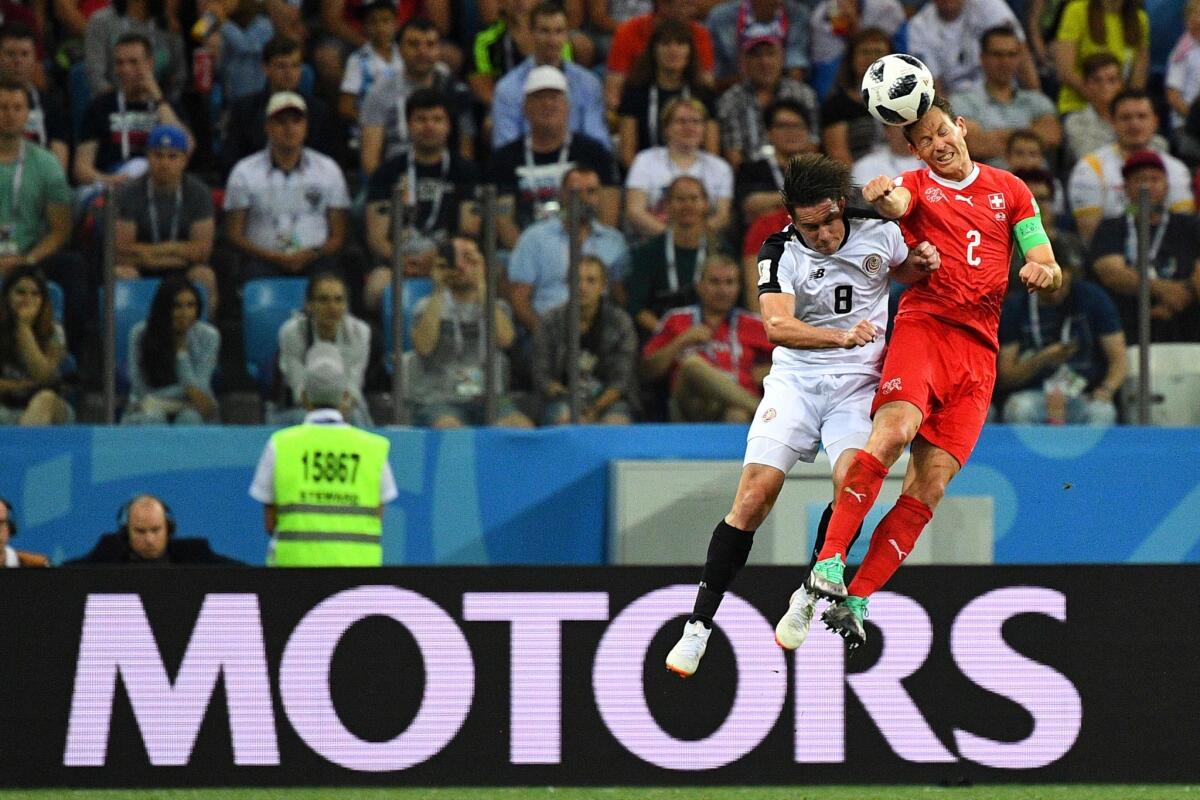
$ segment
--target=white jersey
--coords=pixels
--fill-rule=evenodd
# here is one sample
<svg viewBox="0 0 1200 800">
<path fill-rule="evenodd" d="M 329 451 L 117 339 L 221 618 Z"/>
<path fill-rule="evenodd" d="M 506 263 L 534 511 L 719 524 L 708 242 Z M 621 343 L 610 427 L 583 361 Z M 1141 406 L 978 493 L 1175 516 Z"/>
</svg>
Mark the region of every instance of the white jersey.
<svg viewBox="0 0 1200 800">
<path fill-rule="evenodd" d="M 759 254 L 759 294 L 782 293 L 795 296 L 795 317 L 808 325 L 848 330 L 863 319 L 870 320 L 882 333 L 888 323 L 889 270 L 901 264 L 909 254 L 898 224 L 889 221 L 846 217 L 847 235 L 840 249 L 830 256 L 809 249 L 792 226 L 766 240 Z M 773 372 L 792 371 L 807 375 L 880 374 L 885 350 L 884 340 L 881 335 L 874 343 L 855 348 L 794 349 L 776 346 L 773 356 Z"/>
</svg>

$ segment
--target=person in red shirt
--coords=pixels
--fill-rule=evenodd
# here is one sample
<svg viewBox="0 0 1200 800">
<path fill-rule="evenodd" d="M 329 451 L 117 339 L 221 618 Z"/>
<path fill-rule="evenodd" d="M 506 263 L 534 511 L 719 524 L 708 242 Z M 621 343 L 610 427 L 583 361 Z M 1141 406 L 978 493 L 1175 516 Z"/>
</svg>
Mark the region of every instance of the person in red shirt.
<svg viewBox="0 0 1200 800">
<path fill-rule="evenodd" d="M 985 420 L 995 381 L 1000 307 L 1005 296 L 1014 240 L 1026 260 L 1018 275 L 1030 293 L 1055 291 L 1063 278 L 1030 190 L 1011 173 L 973 162 L 965 142 L 966 125 L 943 97 L 937 97 L 929 111 L 903 130 L 911 152 L 928 167 L 895 177 L 878 176 L 864 186 L 863 195 L 883 217 L 898 220 L 907 241 L 929 241 L 941 254 L 941 269 L 905 292 L 901 300 L 872 411 L 872 431 L 865 448 L 855 455 L 836 502 L 823 547 L 808 579 L 809 591 L 835 601 L 821 619 L 855 647 L 865 642 L 866 599 L 889 579 L 908 555 L 952 479 L 969 458 Z M 848 588 L 842 581 L 848 544 L 876 499 L 887 472 L 910 442 L 913 449 L 899 500 L 876 527 L 866 556 Z"/>
<path fill-rule="evenodd" d="M 776 211 L 760 217 L 750 225 L 743 239 L 742 261 L 744 288 L 747 308 L 757 313 L 759 309 L 758 294 L 758 254 L 763 242 L 772 234 L 782 231 L 793 222 L 787 209 L 781 207 Z"/>
<path fill-rule="evenodd" d="M 772 348 L 760 316 L 734 307 L 741 287 L 739 266 L 727 256 L 713 255 L 706 260 L 697 277 L 696 292 L 699 304 L 675 309 L 665 313 L 656 332 L 643 348 L 642 375 L 652 381 L 669 376 L 672 417 L 695 422 L 703 421 L 750 422 L 762 395 L 762 381 L 769 369 Z"/>
<path fill-rule="evenodd" d="M 609 52 L 604 87 L 606 102 L 610 110 L 615 110 L 619 104 L 626 76 L 633 68 L 636 61 L 649 44 L 656 25 L 664 19 L 675 19 L 688 25 L 691 29 L 694 49 L 700 70 L 701 82 L 710 87 L 714 84 L 715 57 L 711 35 L 703 25 L 695 20 L 698 8 L 697 0 L 655 0 L 653 12 L 631 18 L 620 24 L 615 32 Z"/>
</svg>

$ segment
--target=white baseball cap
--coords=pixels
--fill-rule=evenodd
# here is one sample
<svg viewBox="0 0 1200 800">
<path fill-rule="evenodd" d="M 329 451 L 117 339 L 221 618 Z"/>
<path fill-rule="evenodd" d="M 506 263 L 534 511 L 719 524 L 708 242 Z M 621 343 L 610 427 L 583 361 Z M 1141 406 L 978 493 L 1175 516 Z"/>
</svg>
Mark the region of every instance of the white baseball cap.
<svg viewBox="0 0 1200 800">
<path fill-rule="evenodd" d="M 526 79 L 524 86 L 524 95 L 529 95 L 536 92 L 549 89 L 559 91 L 568 94 L 568 85 L 564 73 L 556 67 L 545 65 L 533 68 Z"/>
<path fill-rule="evenodd" d="M 269 100 L 266 111 L 266 117 L 271 117 L 280 112 L 286 110 L 299 110 L 302 114 L 307 115 L 307 105 L 303 97 L 294 92 L 286 91 L 274 93 Z"/>
</svg>

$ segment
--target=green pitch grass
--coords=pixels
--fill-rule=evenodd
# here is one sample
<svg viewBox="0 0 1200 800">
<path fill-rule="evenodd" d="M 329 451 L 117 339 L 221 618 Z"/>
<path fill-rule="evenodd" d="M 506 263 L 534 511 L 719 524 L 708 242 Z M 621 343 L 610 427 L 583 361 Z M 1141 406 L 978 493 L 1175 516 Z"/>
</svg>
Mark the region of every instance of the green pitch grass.
<svg viewBox="0 0 1200 800">
<path fill-rule="evenodd" d="M 789 787 L 723 787 L 645 788 L 641 787 L 579 788 L 530 787 L 526 788 L 364 789 L 205 789 L 133 790 L 0 790 L 0 800 L 1190 800 L 1200 800 L 1200 786 L 1030 785 L 944 788 L 833 786 L 813 788 Z"/>
</svg>

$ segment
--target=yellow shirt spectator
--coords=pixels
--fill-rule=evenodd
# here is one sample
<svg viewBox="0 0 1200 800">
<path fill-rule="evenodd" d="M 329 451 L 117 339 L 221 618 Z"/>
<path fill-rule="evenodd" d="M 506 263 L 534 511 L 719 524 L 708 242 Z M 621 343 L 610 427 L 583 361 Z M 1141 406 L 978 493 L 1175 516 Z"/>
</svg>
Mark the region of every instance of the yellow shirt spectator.
<svg viewBox="0 0 1200 800">
<path fill-rule="evenodd" d="M 1148 16 L 1138 0 L 1072 0 L 1064 10 L 1056 40 L 1058 44 L 1057 64 L 1061 86 L 1058 97 L 1058 113 L 1065 114 L 1087 107 L 1087 101 L 1076 87 L 1082 85 L 1081 64 L 1089 56 L 1102 51 L 1111 52 L 1121 64 L 1123 79 L 1127 85 L 1140 88 L 1144 86 L 1148 67 L 1149 29 Z M 1122 7 L 1126 5 L 1135 5 L 1139 29 L 1133 44 L 1128 43 L 1123 19 L 1127 12 Z M 1093 37 L 1089 20 L 1089 7 L 1094 3 L 1103 14 L 1104 42 Z"/>
</svg>

